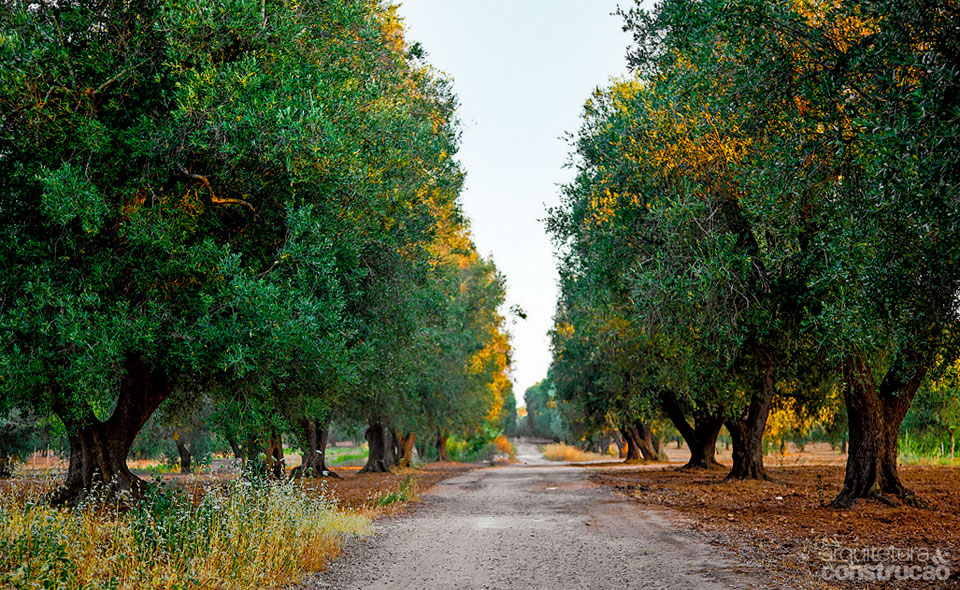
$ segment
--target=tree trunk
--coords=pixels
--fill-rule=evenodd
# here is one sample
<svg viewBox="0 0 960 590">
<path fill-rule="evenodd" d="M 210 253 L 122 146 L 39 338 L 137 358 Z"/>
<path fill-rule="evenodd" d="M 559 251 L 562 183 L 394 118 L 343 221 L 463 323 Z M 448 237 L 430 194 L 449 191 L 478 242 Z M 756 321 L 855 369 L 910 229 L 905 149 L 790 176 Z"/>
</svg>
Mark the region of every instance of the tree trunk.
<svg viewBox="0 0 960 590">
<path fill-rule="evenodd" d="M 386 458 L 389 462 L 386 464 L 390 467 L 399 465 L 401 458 L 401 450 L 398 437 L 396 431 L 392 428 L 387 428 L 388 443 L 387 447 L 390 452 L 386 454 Z"/>
<path fill-rule="evenodd" d="M 147 367 L 138 356 L 125 360 L 125 373 L 120 382 L 117 402 L 112 415 L 105 421 L 98 420 L 88 406 L 68 408 L 58 403 L 54 409 L 67 428 L 71 450 L 67 477 L 64 483 L 51 498 L 51 503 L 58 505 L 75 505 L 95 486 L 102 486 L 104 500 L 134 502 L 141 497 L 146 484 L 129 470 L 126 461 L 130 448 L 142 427 L 159 406 L 170 394 L 172 386 L 164 370 Z"/>
<path fill-rule="evenodd" d="M 763 437 L 774 394 L 773 369 L 771 366 L 764 377 L 761 395 L 752 398 L 745 414 L 727 421 L 726 425 L 733 443 L 733 465 L 726 480 L 742 480 L 751 479 L 768 481 L 770 478 L 763 464 Z"/>
<path fill-rule="evenodd" d="M 892 495 L 914 506 L 924 506 L 923 502 L 901 484 L 898 474 L 898 432 L 901 423 L 925 374 L 924 370 L 917 370 L 909 379 L 903 379 L 900 364 L 896 362 L 878 388 L 868 364 L 861 357 L 853 357 L 844 362 L 845 400 L 849 423 L 848 455 L 843 488 L 830 505 L 836 508 L 848 508 L 858 499 L 872 497 L 888 503 L 895 504 L 887 495 Z"/>
<path fill-rule="evenodd" d="M 301 419 L 301 440 L 303 456 L 301 464 L 291 472 L 291 477 L 295 478 L 306 477 L 329 477 L 340 478 L 337 474 L 327 468 L 325 461 L 325 450 L 328 444 L 328 428 L 320 423 L 310 419 Z"/>
<path fill-rule="evenodd" d="M 282 444 L 282 439 L 278 432 L 272 432 L 267 448 L 265 469 L 276 479 L 283 479 L 285 476 L 285 459 Z"/>
<path fill-rule="evenodd" d="M 416 433 L 410 433 L 405 435 L 401 434 L 397 437 L 400 450 L 400 466 L 406 468 L 410 466 L 415 446 L 416 437 Z"/>
<path fill-rule="evenodd" d="M 627 441 L 628 447 L 625 462 L 650 461 L 654 461 L 658 460 L 658 454 L 654 447 L 652 439 L 652 432 L 648 425 L 642 422 L 637 422 L 633 423 L 625 423 L 620 429 L 623 436 Z"/>
<path fill-rule="evenodd" d="M 640 446 L 638 440 L 638 436 L 633 426 L 628 423 L 625 423 L 618 428 L 623 438 L 626 446 L 624 460 L 625 463 L 633 463 L 641 461 L 643 458 L 640 450 Z"/>
<path fill-rule="evenodd" d="M 182 474 L 187 474 L 191 473 L 191 452 L 178 436 L 175 441 L 180 459 L 180 469 Z"/>
<path fill-rule="evenodd" d="M 669 457 L 666 452 L 666 445 L 664 441 L 661 437 L 653 437 L 652 440 L 653 446 L 657 460 L 661 462 L 669 462 Z"/>
<path fill-rule="evenodd" d="M 607 433 L 601 436 L 599 445 L 600 447 L 600 453 L 605 455 L 609 453 L 609 448 L 612 443 L 612 439 Z"/>
<path fill-rule="evenodd" d="M 390 441 L 389 430 L 380 420 L 375 420 L 370 422 L 365 434 L 369 450 L 368 460 L 366 464 L 360 471 L 360 473 L 380 473 L 389 472 L 389 467 L 392 463 L 392 439 Z"/>
<path fill-rule="evenodd" d="M 448 436 L 445 432 L 438 431 L 435 445 L 438 455 L 438 461 L 444 462 L 449 461 L 447 450 L 447 444 Z"/>
<path fill-rule="evenodd" d="M 612 434 L 616 444 L 617 444 L 619 451 L 619 458 L 626 459 L 628 451 L 627 443 L 620 432 L 618 427 L 617 429 L 612 430 Z"/>
<path fill-rule="evenodd" d="M 634 425 L 638 435 L 638 439 L 641 453 L 646 461 L 656 462 L 660 459 L 659 454 L 654 443 L 653 434 L 649 424 L 642 422 L 638 422 Z"/>
<path fill-rule="evenodd" d="M 670 392 L 662 392 L 661 397 L 662 407 L 689 447 L 691 454 L 689 461 L 681 468 L 688 469 L 715 469 L 723 466 L 715 460 L 716 442 L 722 425 L 722 421 L 719 416 L 707 413 L 702 413 L 696 417 L 694 427 L 689 424 L 683 411 L 676 399 Z"/>
<path fill-rule="evenodd" d="M 243 451 L 237 440 L 236 435 L 232 433 L 228 433 L 226 436 L 227 441 L 231 448 L 234 454 L 236 459 L 243 461 L 246 458 Z"/>
<path fill-rule="evenodd" d="M 694 430 L 695 436 L 692 442 L 688 440 L 688 446 L 691 442 L 695 445 L 691 448 L 691 457 L 684 468 L 715 469 L 724 467 L 716 459 L 716 444 L 723 420 L 715 416 L 705 416 L 697 421 Z"/>
<path fill-rule="evenodd" d="M 879 487 L 882 494 L 891 495 L 912 506 L 926 508 L 930 506 L 903 485 L 899 477 L 898 464 L 898 440 L 900 427 L 926 374 L 925 367 L 917 370 L 910 378 L 903 381 L 895 378 L 895 384 L 891 386 L 887 380 L 880 387 L 880 408 L 882 420 L 878 470 Z"/>
</svg>

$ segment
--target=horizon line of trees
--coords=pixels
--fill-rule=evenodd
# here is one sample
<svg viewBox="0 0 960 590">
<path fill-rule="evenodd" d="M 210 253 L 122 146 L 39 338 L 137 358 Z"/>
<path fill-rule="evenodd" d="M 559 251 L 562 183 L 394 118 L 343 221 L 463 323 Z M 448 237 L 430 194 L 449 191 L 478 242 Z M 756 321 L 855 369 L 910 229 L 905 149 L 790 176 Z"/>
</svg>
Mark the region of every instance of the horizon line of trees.
<svg viewBox="0 0 960 590">
<path fill-rule="evenodd" d="M 813 416 L 842 398 L 849 448 L 843 488 L 831 505 L 844 508 L 865 497 L 924 505 L 901 481 L 898 472 L 898 431 L 921 390 L 921 402 L 956 406 L 960 291 L 960 36 L 960 6 L 956 2 L 872 0 L 737 0 L 717 3 L 662 0 L 650 11 L 638 6 L 621 14 L 635 41 L 627 55 L 633 74 L 595 92 L 584 108 L 582 127 L 572 141 L 577 178 L 563 189 L 561 205 L 551 210 L 547 224 L 558 250 L 561 293 L 552 334 L 553 361 L 548 378 L 558 398 L 570 404 L 581 421 L 641 431 L 654 419 L 667 418 L 691 448 L 690 468 L 717 468 L 714 452 L 719 430 L 726 425 L 734 445 L 730 478 L 769 478 L 763 464 L 763 438 L 772 404 L 787 400 L 800 415 Z"/>
</svg>

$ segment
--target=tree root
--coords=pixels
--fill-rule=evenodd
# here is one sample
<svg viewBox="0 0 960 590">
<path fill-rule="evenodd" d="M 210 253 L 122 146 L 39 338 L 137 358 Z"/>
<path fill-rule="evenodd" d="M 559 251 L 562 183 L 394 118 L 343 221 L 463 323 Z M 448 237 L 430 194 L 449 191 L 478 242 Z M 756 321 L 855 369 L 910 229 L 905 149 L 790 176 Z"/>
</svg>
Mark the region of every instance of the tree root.
<svg viewBox="0 0 960 590">
<path fill-rule="evenodd" d="M 718 462 L 714 461 L 701 462 L 689 462 L 678 468 L 680 470 L 717 470 L 726 469 L 726 466 Z"/>
<path fill-rule="evenodd" d="M 932 505 L 901 485 L 899 489 L 883 491 L 876 489 L 872 490 L 865 496 L 857 497 L 852 494 L 841 492 L 828 506 L 834 509 L 849 509 L 860 499 L 873 499 L 891 507 L 898 507 L 905 505 L 918 509 L 928 510 L 932 509 Z"/>
<path fill-rule="evenodd" d="M 748 473 L 735 473 L 732 471 L 724 478 L 724 482 L 754 480 L 758 481 L 773 482 L 775 481 L 765 469 L 760 471 L 752 471 Z"/>
</svg>

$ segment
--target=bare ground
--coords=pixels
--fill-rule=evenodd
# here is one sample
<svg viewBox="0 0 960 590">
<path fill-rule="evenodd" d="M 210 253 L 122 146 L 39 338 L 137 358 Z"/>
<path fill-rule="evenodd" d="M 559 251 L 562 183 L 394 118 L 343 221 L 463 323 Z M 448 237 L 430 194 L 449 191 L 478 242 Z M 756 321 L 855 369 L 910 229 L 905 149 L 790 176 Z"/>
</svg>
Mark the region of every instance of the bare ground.
<svg viewBox="0 0 960 590">
<path fill-rule="evenodd" d="M 823 507 L 841 490 L 844 472 L 841 465 L 817 464 L 808 457 L 800 464 L 793 460 L 789 466 L 770 466 L 774 481 L 724 482 L 725 471 L 686 471 L 660 465 L 610 466 L 595 470 L 592 479 L 646 508 L 665 508 L 668 514 L 681 515 L 685 525 L 710 537 L 722 550 L 735 553 L 737 560 L 763 566 L 765 580 L 791 580 L 794 586 L 819 590 L 857 588 L 911 590 L 960 588 L 960 467 L 901 465 L 901 476 L 905 484 L 932 505 L 923 510 L 906 506 L 890 506 L 874 500 L 863 500 L 847 511 Z M 893 579 L 886 581 L 863 579 L 844 581 L 824 579 L 824 568 L 840 565 L 929 565 L 940 553 L 952 573 L 948 580 Z M 892 556 L 886 549 L 895 547 L 898 556 Z"/>
<path fill-rule="evenodd" d="M 661 508 L 646 509 L 625 501 L 610 488 L 591 482 L 588 470 L 540 461 L 538 447 L 520 442 L 518 464 L 473 471 L 436 484 L 413 513 L 405 518 L 381 520 L 374 537 L 349 543 L 344 550 L 344 556 L 323 573 L 301 586 L 300 590 L 329 589 L 525 589 L 606 589 L 611 588 L 708 590 L 762 588 L 769 586 L 757 582 L 759 572 L 737 565 L 710 546 L 706 536 L 670 521 Z"/>
</svg>

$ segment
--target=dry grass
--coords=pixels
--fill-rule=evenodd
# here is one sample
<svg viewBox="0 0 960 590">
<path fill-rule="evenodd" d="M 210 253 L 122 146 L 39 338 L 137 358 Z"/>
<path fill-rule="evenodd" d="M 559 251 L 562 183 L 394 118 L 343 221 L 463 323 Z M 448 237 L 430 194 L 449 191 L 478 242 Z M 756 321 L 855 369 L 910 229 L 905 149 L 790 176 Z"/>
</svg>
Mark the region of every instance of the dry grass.
<svg viewBox="0 0 960 590">
<path fill-rule="evenodd" d="M 516 447 L 502 434 L 495 438 L 493 442 L 498 451 L 512 459 L 516 457 Z"/>
<path fill-rule="evenodd" d="M 305 573 L 322 569 L 338 552 L 343 535 L 365 535 L 370 529 L 370 516 L 342 509 L 326 495 L 309 494 L 294 482 L 253 481 L 241 479 L 210 486 L 196 500 L 184 490 L 167 487 L 152 492 L 137 508 L 120 511 L 90 505 L 70 511 L 49 508 L 30 493 L 11 489 L 0 492 L 0 588 L 44 588 L 81 589 L 97 588 L 138 589 L 208 588 L 213 589 L 274 588 L 296 582 Z"/>
<path fill-rule="evenodd" d="M 572 446 L 560 443 L 553 443 L 543 447 L 543 454 L 546 459 L 552 461 L 583 462 L 602 460 L 609 457 L 595 453 L 586 452 Z"/>
</svg>

